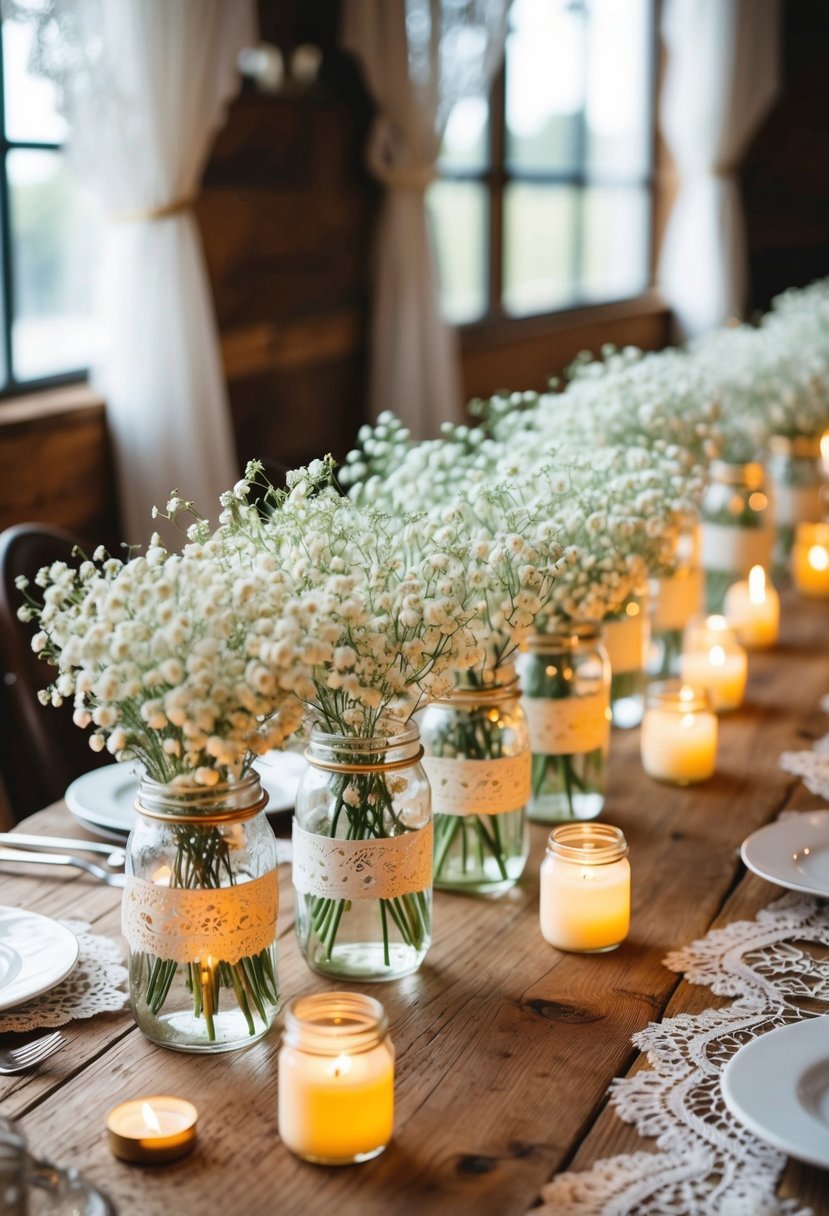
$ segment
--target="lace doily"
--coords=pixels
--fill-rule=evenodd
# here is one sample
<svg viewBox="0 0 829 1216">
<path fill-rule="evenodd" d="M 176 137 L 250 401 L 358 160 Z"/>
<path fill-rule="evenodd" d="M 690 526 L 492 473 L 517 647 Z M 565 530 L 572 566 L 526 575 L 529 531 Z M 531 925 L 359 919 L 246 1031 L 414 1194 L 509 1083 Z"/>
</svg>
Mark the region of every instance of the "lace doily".
<svg viewBox="0 0 829 1216">
<path fill-rule="evenodd" d="M 829 799 L 829 734 L 815 742 L 813 750 L 783 753 L 780 760 L 781 767 L 786 771 L 800 777 L 811 793 Z M 825 703 L 824 707 L 829 713 L 829 703 Z"/>
<path fill-rule="evenodd" d="M 426 889 L 432 885 L 433 826 L 431 819 L 425 827 L 393 837 L 348 840 L 319 835 L 303 829 L 294 818 L 292 881 L 298 892 L 318 897 L 349 900 L 392 899 Z"/>
<path fill-rule="evenodd" d="M 635 1125 L 640 1135 L 656 1138 L 656 1150 L 604 1159 L 584 1173 L 561 1173 L 543 1189 L 544 1206 L 533 1209 L 533 1216 L 703 1216 L 779 1216 L 805 1212 L 795 1200 L 778 1201 L 774 1193 L 787 1157 L 754 1137 L 725 1109 L 720 1090 L 721 1069 L 744 1043 L 768 1031 L 814 1015 L 816 1002 L 829 1007 L 829 960 L 812 953 L 809 947 L 829 947 L 829 921 L 823 901 L 790 892 L 759 913 L 756 920 L 736 922 L 671 955 L 664 961 L 671 970 L 684 973 L 690 982 L 708 985 L 716 995 L 736 998 L 730 1006 L 652 1023 L 632 1040 L 646 1054 L 650 1067 L 614 1082 L 610 1099 L 624 1121 Z"/>
<path fill-rule="evenodd" d="M 79 960 L 72 972 L 56 987 L 27 1003 L 0 1014 L 0 1033 L 29 1031 L 62 1026 L 72 1021 L 90 1018 L 100 1013 L 121 1011 L 127 1003 L 127 971 L 121 962 L 121 950 L 117 943 L 106 937 L 90 933 L 88 923 L 66 920 L 61 922 L 75 934 L 79 942 Z"/>
</svg>

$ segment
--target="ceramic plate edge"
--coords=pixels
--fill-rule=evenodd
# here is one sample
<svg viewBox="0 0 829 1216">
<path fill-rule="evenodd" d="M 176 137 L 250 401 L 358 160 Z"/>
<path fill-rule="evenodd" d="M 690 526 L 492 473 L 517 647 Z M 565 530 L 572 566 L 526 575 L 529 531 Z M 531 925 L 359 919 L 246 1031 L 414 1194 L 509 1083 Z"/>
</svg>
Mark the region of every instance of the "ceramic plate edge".
<svg viewBox="0 0 829 1216">
<path fill-rule="evenodd" d="M 80 953 L 80 945 L 77 937 L 68 927 L 52 917 L 27 910 L 0 904 L 0 915 L 4 912 L 13 912 L 26 917 L 35 917 L 49 922 L 57 927 L 65 937 L 66 944 L 73 943 L 74 949 L 72 960 L 66 966 L 62 973 L 52 979 L 46 984 L 26 993 L 26 995 L 10 1003 L 4 1000 L 0 989 L 0 1011 L 16 1008 L 30 1000 L 50 991 L 65 979 L 71 972 L 77 964 Z"/>
</svg>

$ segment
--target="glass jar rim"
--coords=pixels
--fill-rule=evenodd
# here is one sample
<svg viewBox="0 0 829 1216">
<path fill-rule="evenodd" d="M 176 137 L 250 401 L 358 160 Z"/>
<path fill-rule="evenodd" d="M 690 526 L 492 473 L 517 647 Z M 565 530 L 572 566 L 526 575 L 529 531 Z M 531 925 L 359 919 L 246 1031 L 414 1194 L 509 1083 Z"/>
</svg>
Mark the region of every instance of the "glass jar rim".
<svg viewBox="0 0 829 1216">
<path fill-rule="evenodd" d="M 729 623 L 726 617 L 721 614 L 703 614 L 694 615 L 687 623 L 684 630 L 684 645 L 691 646 L 710 646 L 719 645 L 727 650 L 739 647 L 739 643 L 736 630 Z"/>
<path fill-rule="evenodd" d="M 404 721 L 386 716 L 379 723 L 388 727 L 389 733 L 369 736 L 335 734 L 313 727 L 304 755 L 309 764 L 316 768 L 333 771 L 386 771 L 390 769 L 408 767 L 418 762 L 424 754 L 420 741 L 419 726 L 412 720 Z"/>
<path fill-rule="evenodd" d="M 676 678 L 650 683 L 646 691 L 645 700 L 645 708 L 657 708 L 679 714 L 703 712 L 714 712 L 712 699 L 708 690 L 704 686 L 690 684 L 686 681 Z"/>
<path fill-rule="evenodd" d="M 620 828 L 607 824 L 582 822 L 562 824 L 550 831 L 547 843 L 547 853 L 582 865 L 597 866 L 612 863 L 625 857 L 628 852 L 628 844 Z"/>
<path fill-rule="evenodd" d="M 520 687 L 518 677 L 513 673 L 508 679 L 479 687 L 455 687 L 447 696 L 436 698 L 427 702 L 427 709 L 429 705 L 447 706 L 463 706 L 467 707 L 498 703 L 517 699 L 520 695 Z"/>
<path fill-rule="evenodd" d="M 384 1007 L 376 998 L 362 994 L 342 991 L 334 991 L 301 995 L 293 998 L 284 1009 L 283 1042 L 311 1054 L 324 1056 L 354 1055 L 373 1049 L 388 1036 L 388 1020 Z"/>
<path fill-rule="evenodd" d="M 709 469 L 709 475 L 711 480 L 722 484 L 735 486 L 744 485 L 749 489 L 757 489 L 763 486 L 765 479 L 765 475 L 763 465 L 757 461 L 737 462 L 715 459 L 710 462 Z"/>
<path fill-rule="evenodd" d="M 594 641 L 598 644 L 600 640 L 601 622 L 581 620 L 567 623 L 563 622 L 556 625 L 555 629 L 547 633 L 532 632 L 526 637 L 525 644 L 528 650 L 536 650 L 542 653 L 574 647 L 580 644 Z"/>
<path fill-rule="evenodd" d="M 180 822 L 213 823 L 235 821 L 253 817 L 267 806 L 268 796 L 262 789 L 258 772 L 251 768 L 238 779 L 207 785 L 180 779 L 169 783 L 160 782 L 145 774 L 141 776 L 134 805 L 137 812 L 147 817 Z"/>
</svg>

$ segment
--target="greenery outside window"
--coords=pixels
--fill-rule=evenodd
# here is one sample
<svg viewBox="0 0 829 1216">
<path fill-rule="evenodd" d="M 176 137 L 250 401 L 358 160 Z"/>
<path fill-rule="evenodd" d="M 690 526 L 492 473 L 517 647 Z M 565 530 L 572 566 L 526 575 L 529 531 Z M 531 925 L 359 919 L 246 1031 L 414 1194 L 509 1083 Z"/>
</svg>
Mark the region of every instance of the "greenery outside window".
<svg viewBox="0 0 829 1216">
<path fill-rule="evenodd" d="M 440 175 L 427 194 L 437 246 L 445 316 L 455 324 L 495 317 L 524 317 L 636 296 L 651 283 L 651 189 L 653 142 L 654 0 L 512 0 L 503 70 L 495 81 L 489 100 L 474 98 L 459 102 L 449 116 L 438 167 Z"/>
</svg>

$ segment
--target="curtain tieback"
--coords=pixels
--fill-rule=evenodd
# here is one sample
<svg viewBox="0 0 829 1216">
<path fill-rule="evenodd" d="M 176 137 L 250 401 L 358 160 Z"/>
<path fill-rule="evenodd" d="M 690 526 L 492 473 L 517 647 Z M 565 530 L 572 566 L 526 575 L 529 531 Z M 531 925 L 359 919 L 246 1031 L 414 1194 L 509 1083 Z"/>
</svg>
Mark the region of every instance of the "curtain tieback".
<svg viewBox="0 0 829 1216">
<path fill-rule="evenodd" d="M 169 218 L 182 214 L 192 209 L 196 200 L 194 196 L 176 198 L 165 204 L 157 207 L 129 212 L 115 212 L 109 217 L 116 222 L 152 222 Z"/>
</svg>

